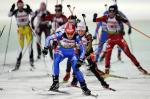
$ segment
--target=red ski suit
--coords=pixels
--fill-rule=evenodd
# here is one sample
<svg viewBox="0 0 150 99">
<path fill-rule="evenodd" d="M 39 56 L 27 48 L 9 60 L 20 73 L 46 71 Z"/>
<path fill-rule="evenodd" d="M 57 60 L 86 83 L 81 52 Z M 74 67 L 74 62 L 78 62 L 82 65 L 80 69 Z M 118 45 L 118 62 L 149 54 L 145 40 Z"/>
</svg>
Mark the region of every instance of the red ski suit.
<svg viewBox="0 0 150 99">
<path fill-rule="evenodd" d="M 109 31 L 109 27 L 108 29 L 108 39 L 106 43 L 107 43 L 106 47 L 106 51 L 105 64 L 105 70 L 109 69 L 107 70 L 109 70 L 110 66 L 110 61 L 112 50 L 115 45 L 118 45 L 130 59 L 135 65 L 136 67 L 140 67 L 140 65 L 136 58 L 134 56 L 130 51 L 127 43 L 123 37 L 123 33 L 122 35 L 121 30 L 119 31 L 113 32 L 113 33 Z M 108 26 L 109 22 L 109 18 L 111 21 L 112 19 L 111 19 L 107 16 L 103 16 L 99 18 L 95 18 L 97 19 L 94 21 L 98 22 L 102 21 L 107 23 Z M 118 16 L 117 17 L 116 15 L 114 20 L 116 20 L 116 22 L 121 22 L 128 23 L 128 22 L 127 20 L 122 18 Z M 113 24 L 111 24 L 112 26 L 110 27 L 114 27 Z M 115 27 L 117 28 L 116 25 Z"/>
</svg>

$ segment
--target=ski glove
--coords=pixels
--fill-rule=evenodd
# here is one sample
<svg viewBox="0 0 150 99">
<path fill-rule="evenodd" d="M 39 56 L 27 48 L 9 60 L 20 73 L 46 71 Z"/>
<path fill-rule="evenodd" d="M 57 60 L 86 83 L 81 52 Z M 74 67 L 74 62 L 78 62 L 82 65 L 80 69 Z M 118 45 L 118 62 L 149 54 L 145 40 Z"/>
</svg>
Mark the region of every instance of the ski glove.
<svg viewBox="0 0 150 99">
<path fill-rule="evenodd" d="M 97 14 L 98 13 L 94 13 L 93 18 L 93 22 L 96 22 Z"/>
<path fill-rule="evenodd" d="M 87 33 L 86 38 L 88 41 L 92 41 L 93 39 L 92 38 L 92 34 L 88 34 Z"/>
<path fill-rule="evenodd" d="M 76 19 L 76 22 L 79 23 L 82 21 L 80 19 Z"/>
<path fill-rule="evenodd" d="M 43 55 L 47 55 L 48 53 L 48 48 L 44 47 L 44 49 L 42 51 Z"/>
<path fill-rule="evenodd" d="M 130 35 L 132 31 L 131 27 L 129 27 L 128 32 L 129 36 Z"/>
<path fill-rule="evenodd" d="M 76 66 L 77 68 L 81 67 L 81 66 L 83 62 L 82 58 L 81 60 L 80 58 L 77 62 Z"/>
<path fill-rule="evenodd" d="M 93 36 L 93 39 L 97 39 L 96 36 Z"/>
<path fill-rule="evenodd" d="M 11 7 L 10 11 L 13 12 L 15 8 L 15 2 Z"/>
<path fill-rule="evenodd" d="M 29 5 L 27 4 L 26 4 L 28 12 L 32 12 L 32 11 Z"/>
</svg>

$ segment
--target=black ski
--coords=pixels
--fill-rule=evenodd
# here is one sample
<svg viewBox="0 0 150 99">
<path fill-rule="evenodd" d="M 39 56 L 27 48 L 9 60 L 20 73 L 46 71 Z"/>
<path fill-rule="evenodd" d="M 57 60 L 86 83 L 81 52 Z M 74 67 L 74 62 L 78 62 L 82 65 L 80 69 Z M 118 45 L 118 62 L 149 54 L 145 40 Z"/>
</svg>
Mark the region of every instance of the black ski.
<svg viewBox="0 0 150 99">
<path fill-rule="evenodd" d="M 39 92 L 54 92 L 62 94 L 67 94 L 67 95 L 71 93 L 66 92 L 68 91 L 56 90 L 50 90 L 37 88 L 32 88 L 32 91 Z M 52 94 L 53 95 L 56 93 L 50 93 L 50 96 Z"/>
<path fill-rule="evenodd" d="M 115 91 L 117 90 L 112 88 L 108 87 L 110 88 L 104 88 L 111 91 Z"/>
<path fill-rule="evenodd" d="M 67 92 L 68 91 L 56 90 L 47 90 L 49 91 L 56 92 L 64 94 L 71 94 Z"/>
<path fill-rule="evenodd" d="M 83 95 L 88 96 L 95 97 L 93 98 L 98 98 L 98 96 L 100 95 L 96 94 L 91 93 L 90 95 L 83 94 Z"/>
<path fill-rule="evenodd" d="M 124 79 L 128 79 L 128 77 L 121 76 L 117 75 L 109 74 L 105 74 L 104 77 L 105 78 L 111 77 L 116 78 Z"/>
</svg>

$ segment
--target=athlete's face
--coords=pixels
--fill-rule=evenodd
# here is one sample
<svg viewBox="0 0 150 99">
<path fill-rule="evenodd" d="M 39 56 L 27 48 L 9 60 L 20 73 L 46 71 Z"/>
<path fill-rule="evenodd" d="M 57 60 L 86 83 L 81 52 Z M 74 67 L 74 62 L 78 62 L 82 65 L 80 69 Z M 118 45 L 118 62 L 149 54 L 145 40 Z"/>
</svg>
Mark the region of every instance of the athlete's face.
<svg viewBox="0 0 150 99">
<path fill-rule="evenodd" d="M 112 18 L 115 16 L 115 12 L 111 11 L 109 13 L 109 17 Z"/>
<path fill-rule="evenodd" d="M 81 36 L 85 35 L 86 31 L 85 33 L 85 30 L 78 30 L 78 34 Z"/>
<path fill-rule="evenodd" d="M 45 3 L 41 3 L 40 8 L 41 11 L 45 11 L 46 10 L 46 6 Z"/>
<path fill-rule="evenodd" d="M 73 19 L 68 19 L 68 22 L 75 25 L 75 20 Z"/>
<path fill-rule="evenodd" d="M 17 6 L 19 11 L 23 10 L 23 8 L 24 4 L 22 3 L 17 3 Z"/>
<path fill-rule="evenodd" d="M 72 39 L 74 35 L 75 34 L 70 34 L 66 33 L 68 39 Z"/>
<path fill-rule="evenodd" d="M 56 13 L 57 18 L 58 17 L 62 15 L 62 11 L 58 10 L 56 12 L 55 10 Z"/>
</svg>

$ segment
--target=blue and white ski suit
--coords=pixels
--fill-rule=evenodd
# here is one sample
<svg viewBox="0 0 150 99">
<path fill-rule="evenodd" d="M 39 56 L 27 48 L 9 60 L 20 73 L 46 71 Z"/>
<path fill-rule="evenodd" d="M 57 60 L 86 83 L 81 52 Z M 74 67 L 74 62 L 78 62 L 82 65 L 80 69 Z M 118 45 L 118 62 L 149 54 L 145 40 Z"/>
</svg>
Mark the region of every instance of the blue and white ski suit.
<svg viewBox="0 0 150 99">
<path fill-rule="evenodd" d="M 79 82 L 83 82 L 85 81 L 82 73 L 76 66 L 78 59 L 75 52 L 76 48 L 76 46 L 78 43 L 81 53 L 79 57 L 81 59 L 83 59 L 85 54 L 85 48 L 83 44 L 82 44 L 78 35 L 76 33 L 72 39 L 68 39 L 66 35 L 65 31 L 59 31 L 52 35 L 47 37 L 45 45 L 45 47 L 48 47 L 50 43 L 51 40 L 56 39 L 59 41 L 59 45 L 58 49 L 54 52 L 54 61 L 52 70 L 53 72 L 53 76 L 59 76 L 59 63 L 65 59 L 65 58 L 69 58 L 67 59 L 71 60 L 71 65 L 76 77 L 77 78 Z"/>
</svg>

